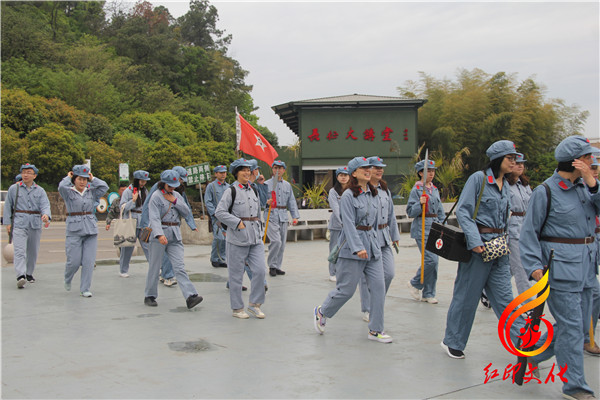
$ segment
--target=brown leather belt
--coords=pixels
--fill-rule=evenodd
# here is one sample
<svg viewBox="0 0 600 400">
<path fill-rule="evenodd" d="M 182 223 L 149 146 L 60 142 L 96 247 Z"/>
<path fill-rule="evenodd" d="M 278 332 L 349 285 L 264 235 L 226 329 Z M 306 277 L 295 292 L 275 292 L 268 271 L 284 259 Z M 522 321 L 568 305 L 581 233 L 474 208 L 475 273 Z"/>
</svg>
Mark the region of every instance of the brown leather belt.
<svg viewBox="0 0 600 400">
<path fill-rule="evenodd" d="M 140 213 L 141 215 L 142 211 L 136 210 L 132 210 L 129 212 L 136 213 Z"/>
<path fill-rule="evenodd" d="M 512 216 L 525 216 L 526 213 L 524 212 L 512 212 Z"/>
<path fill-rule="evenodd" d="M 600 227 L 596 227 L 598 228 L 595 228 L 595 233 L 600 233 Z"/>
<path fill-rule="evenodd" d="M 17 213 L 35 214 L 39 214 L 42 212 L 38 211 L 22 210 L 13 210 Z"/>
<path fill-rule="evenodd" d="M 372 226 L 356 226 L 357 231 L 358 230 L 365 231 L 370 231 L 372 228 Z"/>
<path fill-rule="evenodd" d="M 259 218 L 257 217 L 241 217 L 240 219 L 243 221 L 259 221 Z"/>
<path fill-rule="evenodd" d="M 287 207 L 285 206 L 276 206 L 277 209 L 287 209 Z"/>
<path fill-rule="evenodd" d="M 387 223 L 385 224 L 380 224 L 378 225 L 378 229 L 383 229 L 389 226 Z"/>
<path fill-rule="evenodd" d="M 481 225 L 477 225 L 480 234 L 481 233 L 493 233 L 500 234 L 504 233 L 504 229 L 486 227 Z"/>
<path fill-rule="evenodd" d="M 181 223 L 175 222 L 167 222 L 161 221 L 161 225 L 168 226 L 179 226 L 180 224 Z"/>
<path fill-rule="evenodd" d="M 93 213 L 91 212 L 73 212 L 71 213 L 67 213 L 67 216 L 72 216 L 89 215 Z"/>
<path fill-rule="evenodd" d="M 430 213 L 426 213 L 425 216 L 426 218 L 437 217 L 437 214 Z"/>
<path fill-rule="evenodd" d="M 594 237 L 576 238 L 570 238 L 550 237 L 541 237 L 542 241 L 559 243 L 572 244 L 589 244 L 594 243 L 595 239 Z"/>
</svg>

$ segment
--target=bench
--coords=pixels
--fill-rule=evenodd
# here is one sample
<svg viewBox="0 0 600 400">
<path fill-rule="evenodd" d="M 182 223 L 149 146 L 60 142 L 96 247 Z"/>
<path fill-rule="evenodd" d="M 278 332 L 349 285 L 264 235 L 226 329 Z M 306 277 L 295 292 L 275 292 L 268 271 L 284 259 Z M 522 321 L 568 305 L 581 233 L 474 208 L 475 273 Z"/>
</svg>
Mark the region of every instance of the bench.
<svg viewBox="0 0 600 400">
<path fill-rule="evenodd" d="M 319 237 L 325 237 L 325 232 L 327 229 L 329 219 L 331 215 L 331 209 L 300 209 L 299 211 L 300 217 L 297 225 L 290 225 L 288 228 L 287 241 L 291 241 L 296 242 L 299 238 L 303 240 L 314 240 L 316 231 Z"/>
</svg>

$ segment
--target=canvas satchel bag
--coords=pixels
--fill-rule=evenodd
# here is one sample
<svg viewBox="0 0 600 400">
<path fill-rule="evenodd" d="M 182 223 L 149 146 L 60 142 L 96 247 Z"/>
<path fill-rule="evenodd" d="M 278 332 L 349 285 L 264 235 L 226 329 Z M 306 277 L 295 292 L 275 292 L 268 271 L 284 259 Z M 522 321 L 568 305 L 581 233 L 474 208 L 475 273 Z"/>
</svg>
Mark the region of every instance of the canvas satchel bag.
<svg viewBox="0 0 600 400">
<path fill-rule="evenodd" d="M 114 230 L 114 235 L 113 240 L 114 246 L 119 247 L 131 247 L 135 246 L 136 239 L 136 230 L 137 220 L 133 218 L 123 219 L 123 210 L 126 205 L 120 206 L 120 217 L 113 222 Z"/>
</svg>

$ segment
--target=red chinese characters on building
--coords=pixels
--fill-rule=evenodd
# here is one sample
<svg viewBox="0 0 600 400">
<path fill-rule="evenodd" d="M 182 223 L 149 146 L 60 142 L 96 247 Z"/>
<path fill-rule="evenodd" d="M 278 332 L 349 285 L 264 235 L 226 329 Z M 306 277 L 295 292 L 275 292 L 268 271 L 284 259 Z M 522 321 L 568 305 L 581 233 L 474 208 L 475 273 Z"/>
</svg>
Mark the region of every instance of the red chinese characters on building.
<svg viewBox="0 0 600 400">
<path fill-rule="evenodd" d="M 371 126 L 363 131 L 363 138 L 364 140 L 373 142 L 377 139 L 377 135 L 375 131 Z M 382 141 L 393 141 L 392 135 L 395 131 L 388 126 L 386 126 L 381 133 Z M 320 135 L 318 131 L 318 128 L 314 128 L 308 138 L 311 142 L 315 141 L 320 142 Z M 337 131 L 330 129 L 326 137 L 328 141 L 337 140 L 339 135 Z M 358 137 L 354 135 L 355 131 L 352 127 L 350 127 L 344 139 L 358 140 Z M 405 142 L 409 140 L 408 135 L 408 129 L 402 129 L 403 134 L 402 138 Z"/>
<path fill-rule="evenodd" d="M 316 128 L 312 130 L 312 134 L 308 136 L 308 139 L 312 142 L 314 140 L 315 140 L 319 141 L 320 139 L 318 131 L 318 129 Z"/>
<path fill-rule="evenodd" d="M 350 126 L 350 128 L 346 137 L 346 139 L 350 138 L 354 140 L 357 140 L 357 138 L 351 134 L 355 133 L 354 132 L 354 131 Z"/>
<path fill-rule="evenodd" d="M 331 141 L 332 140 L 336 139 L 338 136 L 338 135 L 337 131 L 332 131 L 330 130 L 327 136 L 327 139 Z"/>
</svg>

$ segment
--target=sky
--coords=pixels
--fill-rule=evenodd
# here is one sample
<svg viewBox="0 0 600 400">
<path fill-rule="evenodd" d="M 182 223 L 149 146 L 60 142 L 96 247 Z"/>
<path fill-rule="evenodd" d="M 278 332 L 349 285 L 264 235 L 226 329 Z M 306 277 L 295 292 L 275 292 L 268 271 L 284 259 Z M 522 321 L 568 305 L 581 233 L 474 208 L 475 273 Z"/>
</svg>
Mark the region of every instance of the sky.
<svg viewBox="0 0 600 400">
<path fill-rule="evenodd" d="M 260 125 L 266 126 L 277 135 L 280 145 L 291 145 L 297 138 L 274 112 L 272 106 L 299 100 L 346 95 L 354 93 L 381 96 L 401 96 L 397 89 L 409 80 L 418 81 L 420 71 L 438 79 L 456 80 L 458 70 L 478 68 L 491 75 L 500 72 L 516 74 L 518 82 L 531 78 L 546 87 L 545 99 L 560 98 L 568 105 L 577 105 L 590 112 L 583 133 L 590 138 L 599 138 L 600 81 L 599 38 L 600 2 L 342 2 L 248 2 L 212 1 L 219 14 L 218 28 L 234 36 L 227 55 L 237 60 L 249 73 L 245 82 L 253 86 L 252 95 Z M 155 5 L 164 5 L 175 18 L 189 11 L 189 1 L 150 1 Z"/>
</svg>

